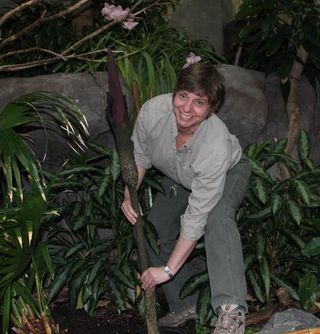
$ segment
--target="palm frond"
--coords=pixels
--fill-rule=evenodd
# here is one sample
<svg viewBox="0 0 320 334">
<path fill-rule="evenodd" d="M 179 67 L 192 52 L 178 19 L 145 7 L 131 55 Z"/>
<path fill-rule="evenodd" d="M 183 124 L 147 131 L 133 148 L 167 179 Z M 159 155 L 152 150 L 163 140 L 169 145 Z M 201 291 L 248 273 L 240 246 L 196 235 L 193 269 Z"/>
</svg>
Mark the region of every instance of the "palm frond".
<svg viewBox="0 0 320 334">
<path fill-rule="evenodd" d="M 22 176 L 25 172 L 30 182 L 33 183 L 44 198 L 43 184 L 39 174 L 40 166 L 34 154 L 27 144 L 24 137 L 26 129 L 22 126 L 31 125 L 36 128 L 51 129 L 59 133 L 66 138 L 70 147 L 77 153 L 86 147 L 85 141 L 88 134 L 88 124 L 86 119 L 79 109 L 75 101 L 57 93 L 49 92 L 36 92 L 21 96 L 5 105 L 0 112 L 0 174 L 2 174 L 4 182 L 3 186 L 10 201 L 12 201 L 13 196 L 13 192 L 17 192 L 21 200 L 23 199 L 23 187 Z"/>
</svg>

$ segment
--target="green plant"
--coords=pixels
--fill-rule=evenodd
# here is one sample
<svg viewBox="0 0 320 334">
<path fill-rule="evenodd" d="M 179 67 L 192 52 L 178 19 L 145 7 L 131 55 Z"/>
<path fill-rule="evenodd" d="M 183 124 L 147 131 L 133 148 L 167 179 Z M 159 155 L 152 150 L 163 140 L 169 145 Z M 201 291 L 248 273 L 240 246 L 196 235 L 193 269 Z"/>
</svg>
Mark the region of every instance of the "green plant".
<svg viewBox="0 0 320 334">
<path fill-rule="evenodd" d="M 299 121 L 303 111 L 300 107 L 298 99 L 299 81 L 302 75 L 306 76 L 314 87 L 319 76 L 320 64 L 319 52 L 320 48 L 320 6 L 313 0 L 268 0 L 260 1 L 244 0 L 236 17 L 246 20 L 246 24 L 239 33 L 241 45 L 244 50 L 249 46 L 247 59 L 239 64 L 245 67 L 262 71 L 268 74 L 277 74 L 281 79 L 283 96 L 285 101 L 288 118 L 288 126 L 286 135 L 288 139 L 285 151 L 290 154 L 294 148 L 299 130 Z M 282 164 L 281 169 L 281 178 L 289 177 L 289 170 Z"/>
<path fill-rule="evenodd" d="M 320 288 L 319 266 L 320 242 L 318 235 L 319 227 L 320 195 L 319 191 L 320 177 L 320 168 L 310 158 L 311 149 L 310 140 L 306 132 L 301 130 L 298 139 L 298 157 L 294 158 L 285 153 L 286 139 L 282 139 L 275 143 L 268 141 L 258 144 L 253 144 L 247 147 L 246 153 L 251 163 L 253 170 L 251 185 L 243 207 L 239 210 L 239 224 L 243 238 L 246 269 L 248 281 L 257 300 L 262 303 L 269 303 L 275 300 L 275 290 L 280 287 L 287 288 L 292 298 L 300 302 L 302 307 L 308 309 L 319 296 Z M 290 177 L 286 179 L 272 177 L 280 163 L 285 164 L 290 172 Z"/>
<path fill-rule="evenodd" d="M 73 101 L 58 94 L 46 92 L 38 92 L 21 96 L 5 105 L 0 111 L 0 190 L 3 203 L 0 206 L 5 206 L 7 201 L 12 201 L 14 191 L 23 200 L 24 182 L 28 182 L 28 179 L 35 183 L 38 190 L 45 199 L 41 178 L 40 167 L 32 151 L 27 144 L 27 133 L 32 127 L 43 128 L 47 137 L 47 131 L 61 131 L 69 140 L 71 147 L 73 144 L 76 151 L 83 146 L 84 140 L 84 135 L 87 131 L 86 121 L 83 115 Z"/>
<path fill-rule="evenodd" d="M 88 143 L 92 151 L 75 157 L 67 162 L 60 173 L 56 174 L 45 173 L 47 178 L 49 192 L 48 199 L 51 207 L 57 210 L 59 216 L 47 223 L 48 237 L 49 246 L 55 268 L 55 278 L 50 288 L 50 300 L 54 299 L 64 286 L 68 287 L 71 303 L 74 307 L 81 308 L 92 314 L 100 300 L 107 297 L 122 311 L 131 307 L 136 303 L 143 313 L 143 302 L 137 277 L 136 248 L 132 227 L 125 219 L 120 208 L 123 196 L 123 185 L 119 179 L 120 171 L 119 159 L 115 150 Z M 152 244 L 156 244 L 154 231 L 147 228 L 146 233 L 149 237 Z"/>
<path fill-rule="evenodd" d="M 85 119 L 73 101 L 57 94 L 40 92 L 25 95 L 9 103 L 0 110 L 0 164 L 1 186 L 0 231 L 0 292 L 2 323 L 2 333 L 8 333 L 10 319 L 20 332 L 29 331 L 38 326 L 47 331 L 58 333 L 59 330 L 52 321 L 51 315 L 44 290 L 45 283 L 53 274 L 53 269 L 46 244 L 41 241 L 42 235 L 42 225 L 47 216 L 54 213 L 47 211 L 46 195 L 45 186 L 41 177 L 41 168 L 36 158 L 26 142 L 26 137 L 30 128 L 39 127 L 47 131 L 54 130 L 66 135 L 70 144 L 79 147 L 83 147 L 83 135 L 86 130 Z"/>
<path fill-rule="evenodd" d="M 267 73 L 277 73 L 283 78 L 287 78 L 294 62 L 297 58 L 297 51 L 302 44 L 309 56 L 306 63 L 304 63 L 305 69 L 304 73 L 313 81 L 318 76 L 320 67 L 319 49 L 320 31 L 319 23 L 320 7 L 312 0 L 266 0 L 258 2 L 250 0 L 244 0 L 237 14 L 237 18 L 246 20 L 247 24 L 242 29 L 239 36 L 241 41 L 251 45 L 250 54 L 247 55 L 246 61 L 241 63 L 244 67 L 261 70 Z"/>
<path fill-rule="evenodd" d="M 314 163 L 310 157 L 311 149 L 310 140 L 306 132 L 300 131 L 298 141 L 298 158 L 293 157 L 284 152 L 287 139 L 281 139 L 277 142 L 265 141 L 259 144 L 255 143 L 247 146 L 245 152 L 250 161 L 253 173 L 247 195 L 238 211 L 237 220 L 242 238 L 247 281 L 249 287 L 257 302 L 264 306 L 276 302 L 276 290 L 281 287 L 286 288 L 293 299 L 300 303 L 301 307 L 309 309 L 320 296 L 319 256 L 320 252 L 319 224 L 320 204 L 320 167 Z M 180 294 L 182 298 L 199 290 L 199 295 L 197 307 L 200 325 L 209 325 L 213 318 L 213 313 L 210 304 L 210 294 L 208 277 L 205 271 L 193 276 L 185 285 Z M 278 167 L 279 163 L 285 164 L 291 173 L 290 179 L 281 180 L 278 176 Z M 204 243 L 200 242 L 197 246 L 194 256 L 198 255 L 205 259 Z"/>
<path fill-rule="evenodd" d="M 27 329 L 39 327 L 44 333 L 47 326 L 58 334 L 58 330 L 52 321 L 52 317 L 44 290 L 44 282 L 53 275 L 53 268 L 46 243 L 40 241 L 41 235 L 41 226 L 43 219 L 46 214 L 46 204 L 39 192 L 25 194 L 23 204 L 19 200 L 15 205 L 7 209 L 0 209 L 1 226 L 0 247 L 0 252 L 1 256 L 0 261 L 1 266 L 0 273 L 0 299 L 3 305 L 1 310 L 2 316 L 2 329 L 3 333 L 8 333 L 9 319 L 21 333 L 27 333 Z M 37 325 L 36 319 L 41 320 Z"/>
</svg>

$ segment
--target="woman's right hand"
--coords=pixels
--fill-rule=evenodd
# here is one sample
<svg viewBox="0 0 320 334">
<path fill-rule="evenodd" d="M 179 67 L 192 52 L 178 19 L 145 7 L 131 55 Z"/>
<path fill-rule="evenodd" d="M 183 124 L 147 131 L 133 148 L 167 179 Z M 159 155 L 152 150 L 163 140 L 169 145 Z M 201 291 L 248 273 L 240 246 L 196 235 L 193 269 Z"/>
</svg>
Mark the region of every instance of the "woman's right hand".
<svg viewBox="0 0 320 334">
<path fill-rule="evenodd" d="M 130 195 L 127 186 L 125 187 L 124 196 L 124 200 L 122 203 L 121 208 L 125 216 L 130 223 L 134 225 L 137 221 L 138 214 L 137 216 L 137 214 L 134 210 L 131 205 Z M 142 216 L 142 213 L 141 209 L 140 207 L 140 212 Z"/>
</svg>

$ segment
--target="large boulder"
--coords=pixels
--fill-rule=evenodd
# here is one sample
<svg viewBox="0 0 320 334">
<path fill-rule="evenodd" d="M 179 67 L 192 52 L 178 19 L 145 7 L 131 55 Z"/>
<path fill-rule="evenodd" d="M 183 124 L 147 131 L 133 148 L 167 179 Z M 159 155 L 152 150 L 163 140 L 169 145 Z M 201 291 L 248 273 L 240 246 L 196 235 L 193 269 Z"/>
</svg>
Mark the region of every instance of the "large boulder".
<svg viewBox="0 0 320 334">
<path fill-rule="evenodd" d="M 277 77 L 271 76 L 265 78 L 263 73 L 248 70 L 230 65 L 218 65 L 217 69 L 225 78 L 226 95 L 225 102 L 218 114 L 228 127 L 239 139 L 243 148 L 250 143 L 267 139 L 278 139 L 286 135 L 287 123 L 287 116 L 281 92 L 280 81 Z M 87 118 L 92 141 L 110 147 L 114 146 L 112 133 L 105 116 L 106 100 L 106 92 L 108 88 L 108 82 L 107 73 L 103 72 L 95 73 L 61 74 L 53 74 L 27 78 L 8 78 L 0 79 L 0 85 L 5 88 L 0 91 L 0 107 L 17 97 L 30 92 L 41 91 L 54 91 L 77 100 L 80 108 Z M 320 93 L 318 84 L 315 90 L 304 77 L 299 84 L 299 93 L 298 97 L 301 113 L 301 127 L 310 134 L 313 145 L 312 156 L 316 161 L 320 161 L 320 151 L 317 144 L 320 138 L 320 121 L 319 117 L 320 102 L 319 98 Z M 40 160 L 46 154 L 45 166 L 53 169 L 61 164 L 70 151 L 65 141 L 51 131 L 46 139 L 44 131 L 37 131 L 32 134 L 34 140 L 33 149 Z M 133 110 L 133 101 L 130 93 L 122 82 L 123 89 L 129 110 Z"/>
<path fill-rule="evenodd" d="M 110 147 L 114 145 L 112 133 L 106 118 L 105 110 L 107 105 L 106 92 L 108 89 L 108 78 L 107 73 L 102 72 L 90 73 L 64 74 L 63 73 L 37 76 L 26 78 L 17 77 L 0 79 L 0 85 L 5 88 L 0 90 L 0 108 L 10 101 L 24 94 L 40 91 L 45 91 L 56 92 L 73 99 L 77 102 L 81 110 L 85 115 L 89 124 L 90 140 L 97 143 Z M 32 141 L 30 144 L 36 155 L 39 160 L 43 160 L 44 157 L 43 165 L 50 169 L 54 169 L 61 164 L 71 151 L 65 140 L 59 135 L 52 131 L 46 133 L 40 129 L 31 133 Z M 124 95 L 125 94 L 127 102 L 130 110 L 133 103 L 130 93 L 122 82 Z"/>
<path fill-rule="evenodd" d="M 263 73 L 248 70 L 238 67 L 230 65 L 218 65 L 217 70 L 225 77 L 225 88 L 226 92 L 225 97 L 225 101 L 218 114 L 220 118 L 224 121 L 231 132 L 237 136 L 242 147 L 244 147 L 258 138 L 265 126 L 268 113 L 268 106 L 267 99 L 264 93 L 264 83 L 265 81 Z"/>
</svg>

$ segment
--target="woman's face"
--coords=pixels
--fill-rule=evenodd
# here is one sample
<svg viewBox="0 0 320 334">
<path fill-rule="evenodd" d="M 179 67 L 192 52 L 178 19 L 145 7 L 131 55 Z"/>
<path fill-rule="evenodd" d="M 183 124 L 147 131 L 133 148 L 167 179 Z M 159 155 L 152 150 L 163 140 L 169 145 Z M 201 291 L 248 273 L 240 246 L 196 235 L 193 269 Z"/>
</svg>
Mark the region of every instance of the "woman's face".
<svg viewBox="0 0 320 334">
<path fill-rule="evenodd" d="M 176 118 L 178 129 L 179 131 L 184 133 L 193 134 L 199 126 L 202 121 L 208 117 L 210 107 L 208 103 L 208 98 L 204 96 L 197 95 L 193 93 L 185 91 L 178 91 L 175 96 L 173 100 L 173 107 Z"/>
</svg>

